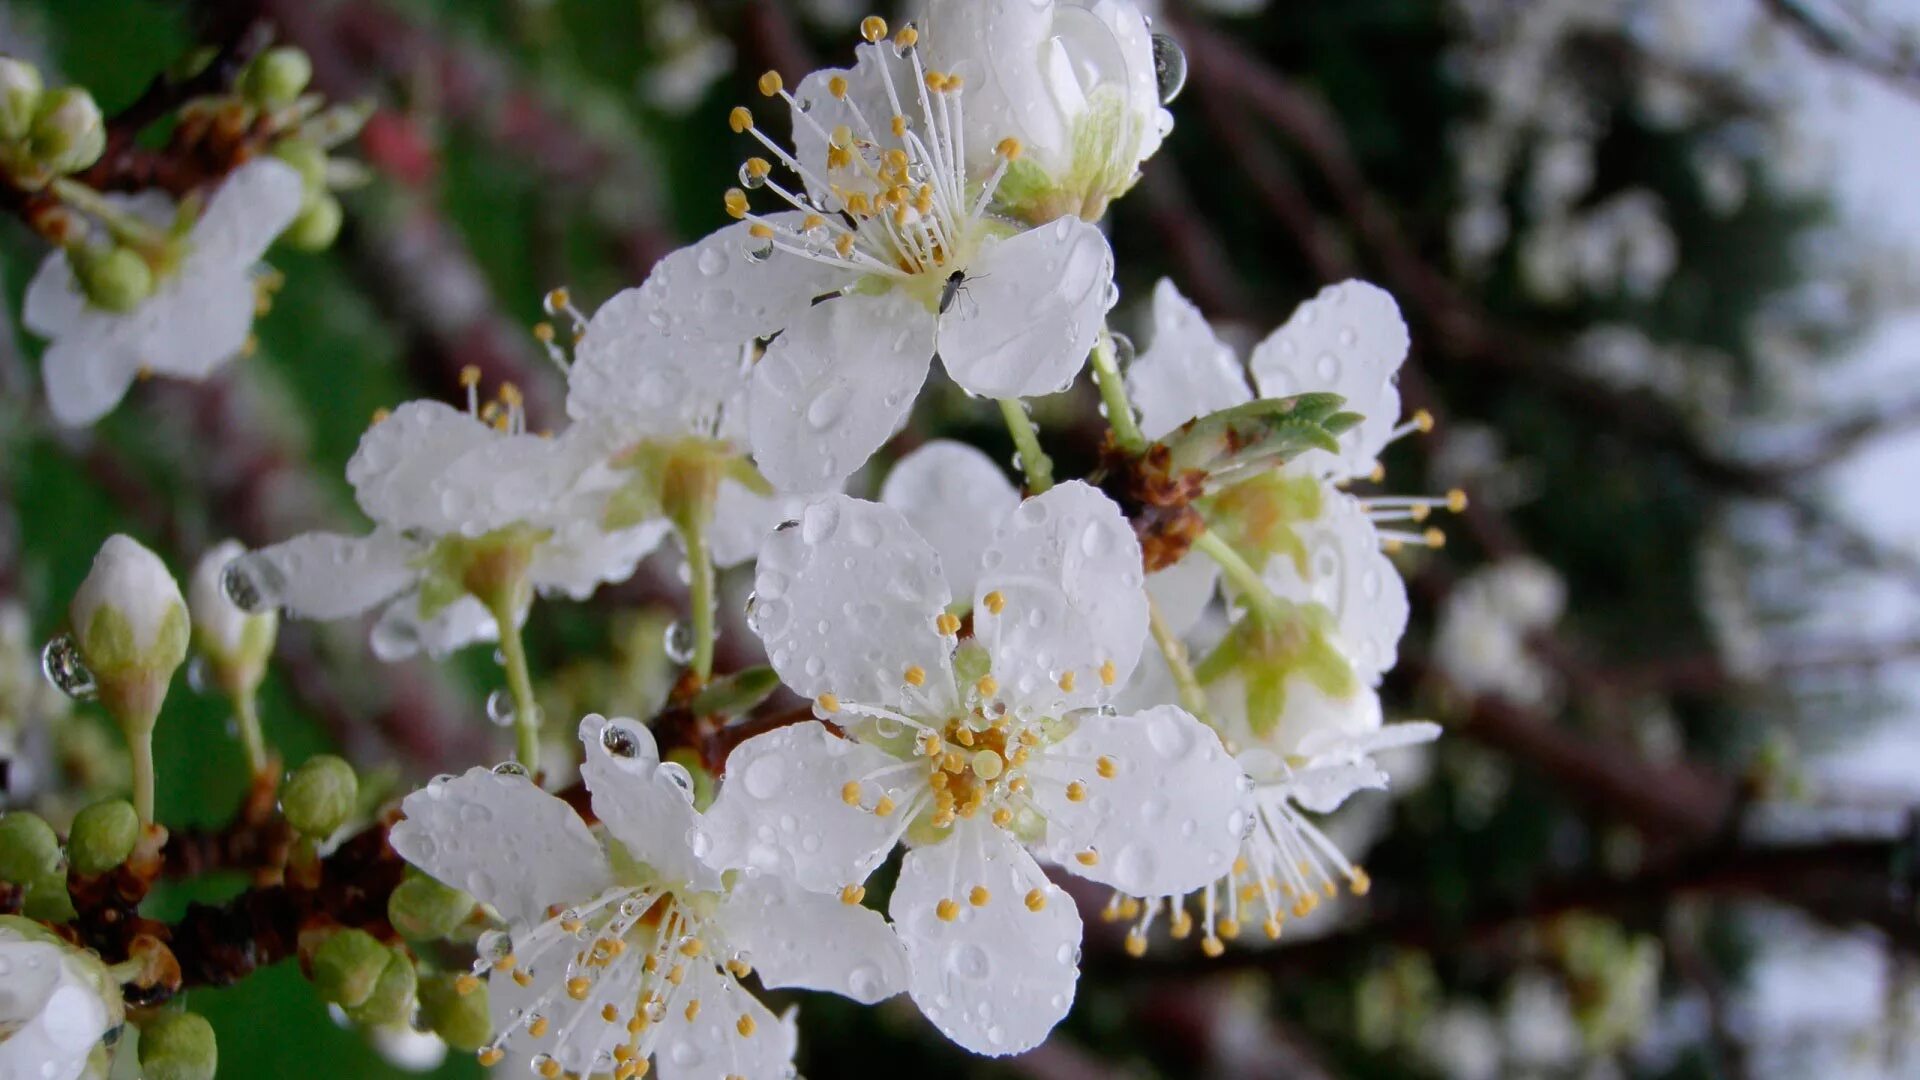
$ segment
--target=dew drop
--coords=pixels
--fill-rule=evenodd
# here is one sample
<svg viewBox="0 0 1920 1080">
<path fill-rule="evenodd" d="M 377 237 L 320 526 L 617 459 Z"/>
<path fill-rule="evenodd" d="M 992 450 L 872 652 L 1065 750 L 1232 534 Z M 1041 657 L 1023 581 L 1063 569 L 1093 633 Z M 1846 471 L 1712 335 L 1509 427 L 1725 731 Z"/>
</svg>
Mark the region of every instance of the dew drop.
<svg viewBox="0 0 1920 1080">
<path fill-rule="evenodd" d="M 674 663 L 684 665 L 692 661 L 695 649 L 694 630 L 687 620 L 675 620 L 666 629 L 663 636 L 663 644 L 667 657 Z"/>
<path fill-rule="evenodd" d="M 878 997 L 881 986 L 881 974 L 879 968 L 872 964 L 862 964 L 855 967 L 848 975 L 848 985 L 851 996 L 858 1000 L 870 1000 Z"/>
<path fill-rule="evenodd" d="M 694 796 L 694 782 L 688 770 L 682 765 L 676 762 L 668 761 L 656 766 L 655 775 L 677 789 L 691 802 Z"/>
<path fill-rule="evenodd" d="M 600 739 L 603 749 L 612 756 L 631 759 L 638 754 L 638 742 L 634 734 L 625 727 L 615 724 L 607 724 L 601 731 Z"/>
<path fill-rule="evenodd" d="M 525 766 L 516 761 L 507 761 L 494 766 L 491 770 L 493 774 L 503 776 L 515 776 L 525 778 L 530 775 Z"/>
<path fill-rule="evenodd" d="M 839 421 L 844 414 L 852 396 L 851 390 L 844 385 L 836 385 L 827 388 L 814 397 L 807 407 L 806 418 L 808 425 L 816 432 L 825 431 Z"/>
<path fill-rule="evenodd" d="M 722 273 L 726 267 L 726 256 L 718 246 L 709 245 L 702 248 L 697 258 L 697 264 L 700 271 L 707 276 L 716 276 Z"/>
<path fill-rule="evenodd" d="M 222 571 L 221 580 L 222 590 L 230 602 L 243 611 L 253 614 L 265 612 L 278 604 L 284 585 L 278 569 L 257 554 L 240 555 L 228 562 Z"/>
<path fill-rule="evenodd" d="M 1183 49 L 1171 36 L 1161 33 L 1154 33 L 1151 40 L 1154 65 L 1157 87 L 1162 104 L 1171 104 L 1184 89 L 1188 75 L 1188 63 Z"/>
<path fill-rule="evenodd" d="M 498 726 L 511 726 L 515 719 L 515 711 L 511 696 L 505 689 L 495 689 L 488 695 L 485 705 L 487 715 L 490 721 Z"/>
<path fill-rule="evenodd" d="M 84 663 L 77 643 L 71 634 L 62 634 L 49 641 L 42 652 L 42 671 L 48 682 L 71 699 L 84 701 L 90 699 L 97 693 L 97 685 L 93 675 Z"/>
<path fill-rule="evenodd" d="M 1137 356 L 1136 346 L 1130 337 L 1121 333 L 1111 333 L 1110 337 L 1115 363 L 1118 369 L 1124 372 L 1130 366 Z"/>
</svg>

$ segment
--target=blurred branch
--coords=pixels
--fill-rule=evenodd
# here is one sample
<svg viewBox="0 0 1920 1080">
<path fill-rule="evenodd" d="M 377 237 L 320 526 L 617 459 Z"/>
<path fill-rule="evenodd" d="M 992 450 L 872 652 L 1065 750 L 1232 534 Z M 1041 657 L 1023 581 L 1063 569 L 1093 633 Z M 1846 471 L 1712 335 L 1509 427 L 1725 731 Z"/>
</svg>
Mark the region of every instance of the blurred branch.
<svg viewBox="0 0 1920 1080">
<path fill-rule="evenodd" d="M 1891 27 L 1862 25 L 1855 31 L 1849 31 L 1825 21 L 1797 0 L 1757 0 L 1764 11 L 1812 51 L 1881 80 L 1894 89 L 1911 96 L 1920 97 L 1920 58 L 1913 54 L 1912 41 Z M 1886 44 L 1885 50 L 1875 49 L 1876 44 Z"/>
</svg>

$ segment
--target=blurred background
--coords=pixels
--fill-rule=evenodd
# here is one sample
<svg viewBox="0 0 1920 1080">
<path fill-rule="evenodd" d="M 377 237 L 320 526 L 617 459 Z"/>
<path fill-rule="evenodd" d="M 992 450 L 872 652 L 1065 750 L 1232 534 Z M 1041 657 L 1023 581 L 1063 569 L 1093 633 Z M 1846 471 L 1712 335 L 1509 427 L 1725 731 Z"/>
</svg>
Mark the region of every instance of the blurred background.
<svg viewBox="0 0 1920 1080">
<path fill-rule="evenodd" d="M 1920 484 L 1920 3 L 1857 0 L 1148 0 L 1191 63 L 1173 137 L 1111 217 L 1127 327 L 1161 275 L 1253 341 L 1324 283 L 1362 275 L 1396 294 L 1414 333 L 1402 394 L 1439 424 L 1392 450 L 1387 488 L 1471 493 L 1442 550 L 1407 556 L 1416 620 L 1388 689 L 1388 715 L 1444 724 L 1439 745 L 1394 763 L 1395 791 L 1353 799 L 1332 831 L 1372 872 L 1375 890 L 1289 926 L 1287 940 L 1205 960 L 1189 941 L 1127 959 L 1117 929 L 1090 918 L 1079 1003 L 1045 1048 L 995 1063 L 948 1048 L 904 1001 L 869 1010 L 823 995 L 804 1000 L 801 1070 L 815 1079 L 910 1070 L 919 1077 L 1864 1077 L 1920 1075 Z M 526 387 L 536 425 L 560 420 L 558 379 L 530 336 L 545 289 L 566 283 L 586 307 L 641 279 L 656 258 L 723 222 L 720 198 L 747 149 L 723 121 L 760 72 L 848 63 L 862 6 L 850 0 L 0 0 L 0 50 L 92 87 L 109 115 L 184 53 L 264 14 L 313 58 L 321 91 L 378 105 L 357 149 L 371 182 L 347 198 L 347 231 L 327 256 L 273 255 L 286 280 L 253 357 L 203 386 L 149 382 L 93 431 L 56 432 L 37 396 L 36 341 L 10 327 L 0 340 L 0 751 L 11 758 L 6 803 L 68 814 L 125 771 L 111 728 L 39 681 L 38 654 L 103 537 L 124 530 L 155 546 L 182 576 L 221 537 L 263 544 L 311 527 L 360 528 L 342 470 L 374 408 L 421 396 L 453 399 L 464 364 Z M 504 753 L 484 701 L 500 679 L 483 647 L 442 666 L 375 664 L 359 626 L 287 625 L 262 706 L 269 737 L 290 763 L 335 748 L 371 772 L 375 797 Z M 677 616 L 678 569 L 664 558 L 585 605 L 538 605 L 529 633 L 550 716 L 647 711 L 664 691 L 663 633 Z M 296 968 L 285 965 L 189 1002 L 217 1025 L 224 1077 L 473 1075 L 469 1060 L 336 1026 Z M 243 797 L 245 769 L 220 697 L 178 690 L 159 728 L 160 818 L 172 825 L 221 823 Z M 932 435 L 955 435 L 1010 455 L 997 419 L 939 384 L 877 466 Z M 1102 427 L 1086 386 L 1035 404 L 1043 435 L 1068 476 L 1089 469 Z M 0 223 L 0 269 L 10 317 L 44 249 L 18 223 Z M 160 915 L 243 886 L 216 876 L 155 895 Z M 722 668 L 754 660 L 737 623 Z"/>
</svg>

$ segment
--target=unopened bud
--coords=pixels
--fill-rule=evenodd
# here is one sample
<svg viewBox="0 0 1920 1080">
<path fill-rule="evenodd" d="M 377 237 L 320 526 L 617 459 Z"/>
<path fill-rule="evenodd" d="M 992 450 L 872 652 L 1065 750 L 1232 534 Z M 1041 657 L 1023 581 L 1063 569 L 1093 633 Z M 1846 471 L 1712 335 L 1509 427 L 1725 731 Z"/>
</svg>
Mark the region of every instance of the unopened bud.
<svg viewBox="0 0 1920 1080">
<path fill-rule="evenodd" d="M 257 614 L 246 611 L 234 604 L 222 583 L 228 563 L 246 552 L 240 543 L 228 539 L 207 552 L 196 566 L 187 593 L 195 646 L 211 664 L 222 689 L 230 694 L 252 693 L 263 677 L 277 637 L 278 611 L 272 608 Z"/>
<path fill-rule="evenodd" d="M 125 535 L 114 535 L 101 547 L 87 576 L 72 600 L 68 614 L 85 664 L 99 683 L 102 702 L 126 730 L 150 731 L 173 673 L 185 659 L 190 635 L 186 607 L 178 586 L 162 561 L 148 549 Z"/>
<path fill-rule="evenodd" d="M 13 141 L 25 138 L 29 133 L 43 89 L 41 74 L 35 66 L 17 58 L 0 56 L 0 140 Z"/>
<path fill-rule="evenodd" d="M 413 962 L 400 948 L 388 949 L 388 960 L 371 992 L 360 1005 L 347 1008 L 349 1018 L 363 1025 L 373 1026 L 406 1022 L 413 1010 L 418 979 Z"/>
<path fill-rule="evenodd" d="M 37 815 L 24 811 L 11 811 L 0 817 L 0 879 L 17 884 L 30 885 L 58 872 L 60 863 L 60 846 L 58 838 L 51 826 Z"/>
<path fill-rule="evenodd" d="M 473 911 L 475 904 L 473 897 L 416 871 L 410 871 L 409 875 L 390 895 L 388 906 L 389 921 L 401 935 L 411 940 L 422 941 L 444 938 L 458 928 Z"/>
<path fill-rule="evenodd" d="M 69 250 L 69 260 L 84 291 L 93 306 L 116 313 L 130 312 L 153 294 L 155 282 L 151 266 L 137 253 L 125 247 L 98 249 L 77 246 Z"/>
<path fill-rule="evenodd" d="M 254 100 L 270 108 L 281 108 L 293 103 L 306 88 L 312 77 L 312 64 L 306 54 L 298 48 L 282 46 L 268 50 L 255 60 L 243 77 L 243 90 Z"/>
<path fill-rule="evenodd" d="M 317 755 L 292 772 L 282 790 L 281 804 L 284 817 L 295 830 L 310 837 L 325 838 L 344 825 L 354 811 L 358 796 L 357 778 L 351 766 L 341 758 L 331 755 Z"/>
<path fill-rule="evenodd" d="M 328 162 L 328 155 L 320 146 L 309 140 L 295 137 L 283 139 L 272 146 L 271 154 L 291 166 L 300 174 L 305 190 L 312 194 L 322 191 L 326 181 Z"/>
<path fill-rule="evenodd" d="M 340 232 L 344 219 L 343 209 L 337 198 L 329 194 L 321 193 L 311 198 L 282 235 L 284 242 L 295 250 L 310 253 L 323 251 L 330 247 Z"/>
<path fill-rule="evenodd" d="M 72 868 L 83 875 L 98 875 L 121 865 L 132 853 L 141 833 L 142 826 L 134 807 L 123 799 L 109 799 L 88 806 L 75 816 L 69 835 L 68 856 Z"/>
<path fill-rule="evenodd" d="M 366 1003 L 373 995 L 392 957 L 391 951 L 365 931 L 345 928 L 333 934 L 315 950 L 311 966 L 313 982 L 323 999 L 346 1008 L 354 1008 Z"/>
<path fill-rule="evenodd" d="M 29 133 L 29 152 L 37 162 L 55 174 L 68 174 L 86 169 L 98 160 L 105 148 L 106 134 L 104 119 L 92 95 L 82 87 L 69 86 L 40 95 Z"/>
<path fill-rule="evenodd" d="M 444 973 L 421 979 L 418 990 L 422 1022 L 453 1049 L 462 1052 L 477 1051 L 490 1040 L 493 1030 L 489 1012 L 489 987 L 483 983 L 463 994 L 455 983 L 463 976 Z"/>
<path fill-rule="evenodd" d="M 214 1080 L 218 1062 L 217 1044 L 212 1026 L 200 1015 L 186 1012 L 160 1013 L 141 1026 L 138 1048 L 143 1080 Z"/>
</svg>

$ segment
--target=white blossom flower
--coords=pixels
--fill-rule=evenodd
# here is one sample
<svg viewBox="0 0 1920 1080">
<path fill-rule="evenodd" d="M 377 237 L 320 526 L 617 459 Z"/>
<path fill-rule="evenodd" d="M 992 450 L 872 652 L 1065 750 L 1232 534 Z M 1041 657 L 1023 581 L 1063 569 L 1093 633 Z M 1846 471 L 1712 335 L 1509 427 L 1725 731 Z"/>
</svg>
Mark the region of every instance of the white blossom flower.
<svg viewBox="0 0 1920 1080">
<path fill-rule="evenodd" d="M 1156 65 L 1156 44 L 1146 17 L 1134 0 L 929 0 L 922 28 L 928 64 L 969 80 L 963 133 L 967 168 L 974 178 L 988 177 L 999 167 L 992 151 L 1000 137 L 1017 136 L 1026 152 L 1011 167 L 998 190 L 997 201 L 1021 219 L 1047 221 L 1066 213 L 1099 220 L 1109 201 L 1127 192 L 1173 126 Z"/>
<path fill-rule="evenodd" d="M 116 642 L 138 656 L 160 648 L 173 649 L 161 639 L 177 631 L 183 653 L 188 610 L 178 585 L 163 561 L 143 544 L 121 533 L 109 537 L 98 551 L 87 576 L 75 592 L 69 607 L 70 622 L 85 644 L 91 641 L 102 616 L 110 616 L 127 630 L 127 639 Z M 115 633 L 102 627 L 98 632 L 103 639 L 118 639 Z"/>
<path fill-rule="evenodd" d="M 98 959 L 68 945 L 23 919 L 0 920 L 0 1076 L 56 1080 L 76 1080 L 88 1071 L 102 1038 L 121 1021 L 123 1008 L 118 988 Z"/>
<path fill-rule="evenodd" d="M 471 396 L 467 412 L 433 401 L 409 401 L 369 429 L 346 469 L 361 508 L 376 524 L 371 534 L 357 537 L 314 531 L 251 553 L 228 565 L 226 588 L 242 608 L 253 610 L 277 603 L 299 618 L 343 619 L 385 604 L 371 639 L 376 656 L 393 661 L 424 649 L 435 657 L 500 634 L 487 607 L 469 588 L 473 574 L 488 571 L 488 556 L 526 557 L 525 580 L 535 590 L 585 598 L 602 582 L 623 580 L 665 534 L 666 524 L 654 520 L 611 532 L 601 529 L 599 513 L 610 479 L 593 440 L 570 431 L 553 440 L 525 432 L 517 394 L 508 391 L 504 409 L 481 411 Z M 530 595 L 517 599 L 521 619 Z"/>
<path fill-rule="evenodd" d="M 910 843 L 889 911 L 909 954 L 912 999 L 943 1032 L 966 1048 L 988 1054 L 1012 1054 L 1038 1044 L 1070 1007 L 1077 976 L 1079 916 L 1041 870 L 1035 855 L 1091 880 L 1146 893 L 1192 888 L 1226 870 L 1248 824 L 1243 777 L 1210 730 L 1174 706 L 1123 716 L 1102 707 L 1137 664 L 1148 622 L 1138 543 L 1115 505 L 1084 483 L 1070 481 L 1019 505 L 978 558 L 970 643 L 956 649 L 960 627 L 939 555 L 894 508 L 837 496 L 813 502 L 797 523 L 774 534 L 760 556 L 751 621 L 782 678 L 852 739 L 815 720 L 754 737 L 733 750 L 720 796 L 704 823 L 703 844 L 715 865 L 751 867 L 857 901 L 863 880 L 903 837 Z"/>
<path fill-rule="evenodd" d="M 760 88 L 791 105 L 796 148 L 790 151 L 763 132 L 745 107 L 733 110 L 732 127 L 755 137 L 799 182 L 783 184 L 766 158 L 750 158 L 741 168 L 743 185 L 768 191 L 792 210 L 765 215 L 751 211 L 745 190 L 728 192 L 727 210 L 741 220 L 671 258 L 654 273 L 633 306 L 664 345 L 725 356 L 777 333 L 751 374 L 751 443 L 760 469 L 777 488 L 808 493 L 834 489 L 903 423 L 937 353 L 954 382 L 977 396 L 1009 399 L 1056 392 L 1077 375 L 1115 299 L 1111 252 L 1099 229 L 1074 217 L 1024 231 L 989 212 L 994 192 L 1022 148 L 1011 135 L 994 144 L 1001 165 L 981 183 L 968 177 L 963 78 L 924 66 L 926 39 L 910 26 L 888 41 L 884 20 L 868 18 L 855 68 L 815 71 L 790 93 L 776 73 L 764 75 Z"/>
<path fill-rule="evenodd" d="M 1527 640 L 1533 633 L 1550 627 L 1559 617 L 1566 603 L 1566 584 L 1553 569 L 1531 558 L 1515 557 L 1478 570 L 1458 583 L 1443 603 L 1434 637 L 1434 662 L 1464 694 L 1497 696 L 1521 705 L 1540 705 L 1553 699 L 1559 689 L 1554 673 L 1534 654 Z"/>
<path fill-rule="evenodd" d="M 487 976 L 495 1036 L 478 1054 L 484 1065 L 530 1049 L 537 1076 L 608 1074 L 628 1080 L 652 1065 L 667 1080 L 790 1077 L 796 1036 L 791 1015 L 776 1017 L 736 981 L 757 970 L 762 986 L 824 989 L 870 1004 L 898 992 L 907 979 L 901 947 L 878 913 L 796 888 L 772 874 L 722 874 L 699 859 L 691 843 L 698 819 L 686 770 L 661 761 L 652 734 L 636 721 L 587 716 L 578 730 L 586 755 L 582 770 L 601 829 L 590 829 L 566 802 L 541 790 L 517 768 L 474 768 L 461 777 L 436 780 L 405 799 L 390 841 L 403 858 L 496 909 L 509 925 L 482 938 L 476 972 Z"/>
<path fill-rule="evenodd" d="M 49 254 L 27 290 L 22 317 L 26 328 L 50 340 L 42 362 L 50 407 L 57 422 L 70 427 L 91 424 L 112 410 L 141 372 L 201 380 L 245 348 L 258 301 L 252 270 L 276 237 L 294 220 L 302 203 L 302 184 L 296 171 L 277 160 L 260 159 L 239 167 L 216 191 L 179 251 L 170 253 L 178 262 L 157 275 L 153 293 L 126 312 L 110 311 L 90 303 L 64 250 Z M 116 199 L 119 209 L 164 228 L 172 227 L 173 206 Z"/>
</svg>

